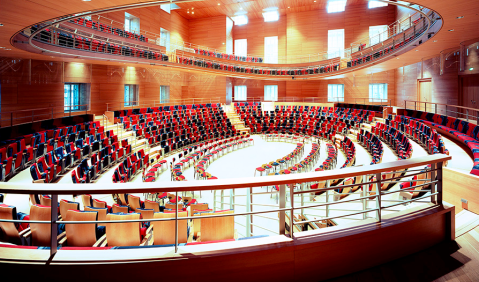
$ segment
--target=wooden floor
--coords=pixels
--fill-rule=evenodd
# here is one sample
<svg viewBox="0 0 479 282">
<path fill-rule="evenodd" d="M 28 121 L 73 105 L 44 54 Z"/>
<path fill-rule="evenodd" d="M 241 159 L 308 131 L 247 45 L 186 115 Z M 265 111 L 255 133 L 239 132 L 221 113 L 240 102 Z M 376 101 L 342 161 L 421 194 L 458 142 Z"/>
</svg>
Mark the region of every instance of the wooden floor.
<svg viewBox="0 0 479 282">
<path fill-rule="evenodd" d="M 409 281 L 479 281 L 479 225 L 471 229 L 456 238 L 456 241 L 441 244 L 421 252 L 388 263 L 366 270 L 326 281 L 343 282 L 348 282 L 355 281 L 360 282 L 365 281 L 369 282 L 374 281 L 396 281 L 400 282 Z"/>
</svg>

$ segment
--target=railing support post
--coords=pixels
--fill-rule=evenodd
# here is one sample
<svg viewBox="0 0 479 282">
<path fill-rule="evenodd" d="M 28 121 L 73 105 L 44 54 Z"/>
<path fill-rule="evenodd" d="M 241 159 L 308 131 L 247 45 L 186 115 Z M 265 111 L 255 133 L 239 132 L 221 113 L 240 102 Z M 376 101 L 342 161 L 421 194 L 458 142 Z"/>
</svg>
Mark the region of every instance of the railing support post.
<svg viewBox="0 0 479 282">
<path fill-rule="evenodd" d="M 246 212 L 251 212 L 251 188 L 245 188 L 247 189 L 246 194 Z M 251 220 L 252 216 L 251 215 L 247 215 L 246 218 L 246 222 L 245 226 L 246 230 L 246 237 L 250 237 L 251 235 Z"/>
<path fill-rule="evenodd" d="M 381 177 L 382 177 L 381 173 L 377 173 L 376 176 L 376 201 L 377 215 L 377 219 L 380 223 L 381 221 L 381 192 L 382 194 L 381 187 Z"/>
<path fill-rule="evenodd" d="M 293 239 L 294 239 L 294 188 L 295 184 L 290 184 L 290 222 L 289 224 L 290 228 L 290 238 Z"/>
<path fill-rule="evenodd" d="M 326 203 L 330 202 L 329 201 L 329 190 L 326 190 L 325 195 L 326 193 Z M 326 205 L 326 217 L 329 217 L 329 205 Z M 330 186 L 330 180 L 326 180 L 325 187 L 325 188 L 329 188 Z"/>
<path fill-rule="evenodd" d="M 436 198 L 436 204 L 442 205 L 443 197 L 443 162 L 440 162 L 436 164 L 437 169 L 437 181 L 436 190 L 438 193 L 437 197 Z"/>
<path fill-rule="evenodd" d="M 435 180 L 436 176 L 435 178 L 436 172 L 433 170 L 436 168 L 436 164 L 434 163 L 432 163 L 431 166 L 431 171 L 430 176 L 431 182 Z M 431 184 L 430 190 L 431 188 L 431 194 L 434 194 L 436 191 L 436 184 Z M 437 199 L 436 195 L 432 195 L 431 198 L 431 202 L 435 204 L 437 204 Z M 428 178 L 427 175 L 426 178 Z"/>
<path fill-rule="evenodd" d="M 361 197 L 362 197 L 365 198 L 360 201 L 362 201 L 363 210 L 366 210 L 368 207 L 368 203 L 366 198 L 363 197 L 366 197 L 367 195 L 367 188 L 368 190 L 367 184 L 363 185 L 362 186 L 362 193 Z M 362 181 L 363 183 L 367 182 L 367 177 L 368 176 L 364 175 L 361 177 L 363 178 Z M 363 213 L 363 219 L 366 219 L 367 217 L 367 213 Z"/>
<path fill-rule="evenodd" d="M 57 251 L 58 244 L 57 240 L 58 232 L 57 225 L 56 221 L 58 220 L 58 207 L 57 209 L 58 203 L 58 195 L 56 194 L 52 194 L 51 197 L 51 234 L 50 251 L 50 255 L 51 257 L 55 255 Z"/>
<path fill-rule="evenodd" d="M 178 191 L 175 191 L 175 199 L 176 203 L 175 214 L 175 253 L 179 252 L 178 251 Z"/>
<path fill-rule="evenodd" d="M 280 186 L 279 184 L 279 207 L 280 209 L 284 209 L 286 206 L 286 186 L 285 184 L 281 184 Z M 285 211 L 283 210 L 279 212 L 279 233 L 280 235 L 284 235 L 285 233 Z"/>
</svg>

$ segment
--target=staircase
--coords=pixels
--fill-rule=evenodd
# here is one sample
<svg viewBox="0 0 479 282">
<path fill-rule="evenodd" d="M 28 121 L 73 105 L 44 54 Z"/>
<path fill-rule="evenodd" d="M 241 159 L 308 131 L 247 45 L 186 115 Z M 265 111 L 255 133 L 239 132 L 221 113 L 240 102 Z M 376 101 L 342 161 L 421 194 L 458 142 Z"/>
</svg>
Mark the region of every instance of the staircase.
<svg viewBox="0 0 479 282">
<path fill-rule="evenodd" d="M 105 127 L 105 131 L 113 130 L 114 134 L 118 136 L 118 141 L 121 146 L 121 140 L 128 139 L 128 144 L 130 144 L 132 148 L 132 153 L 133 153 L 139 150 L 144 149 L 145 153 L 150 154 L 150 158 L 155 157 L 159 150 L 152 149 L 154 150 L 149 149 L 149 145 L 146 139 L 139 139 L 135 138 L 135 133 L 132 131 L 127 131 L 123 128 L 122 124 L 114 124 L 105 117 L 104 119 L 102 115 L 98 115 L 100 116 L 95 116 L 95 121 L 100 121 L 100 125 Z"/>
<path fill-rule="evenodd" d="M 231 105 L 224 105 L 222 106 L 228 118 L 231 122 L 231 123 L 235 128 L 238 131 L 243 132 L 250 133 L 250 128 L 246 127 L 244 123 L 241 119 L 240 116 L 237 115 L 234 109 L 234 107 L 231 103 Z"/>
</svg>

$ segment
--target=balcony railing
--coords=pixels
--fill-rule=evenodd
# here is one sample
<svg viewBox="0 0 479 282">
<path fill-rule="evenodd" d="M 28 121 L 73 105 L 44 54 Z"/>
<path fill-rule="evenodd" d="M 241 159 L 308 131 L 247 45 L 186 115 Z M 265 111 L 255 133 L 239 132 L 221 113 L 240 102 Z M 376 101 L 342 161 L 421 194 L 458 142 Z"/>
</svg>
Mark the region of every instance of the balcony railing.
<svg viewBox="0 0 479 282">
<path fill-rule="evenodd" d="M 479 124 L 479 109 L 475 108 L 467 107 L 456 105 L 429 102 L 423 101 L 405 100 L 405 109 L 409 109 L 428 112 L 463 119 L 469 122 Z"/>
<path fill-rule="evenodd" d="M 0 127 L 6 127 L 15 125 L 26 124 L 46 120 L 57 118 L 88 114 L 89 109 L 90 105 L 84 104 L 85 105 L 62 106 L 58 106 L 42 108 L 38 108 L 21 110 L 0 112 Z"/>
<path fill-rule="evenodd" d="M 178 253 L 178 220 L 189 220 L 232 216 L 243 219 L 244 224 L 238 224 L 246 227 L 245 237 L 261 234 L 263 229 L 281 235 L 288 235 L 294 240 L 297 230 L 294 226 L 343 218 L 354 220 L 375 219 L 380 223 L 383 215 L 401 211 L 400 207 L 412 203 L 431 203 L 442 206 L 443 190 L 443 165 L 452 157 L 444 155 L 432 155 L 423 157 L 380 164 L 372 166 L 351 167 L 343 169 L 285 175 L 201 181 L 151 183 L 95 184 L 64 184 L 60 185 L 44 184 L 29 185 L 9 183 L 0 183 L 0 193 L 51 195 L 51 206 L 57 207 L 60 195 L 139 193 L 158 193 L 167 192 L 174 193 L 176 197 L 183 192 L 195 192 L 210 190 L 222 193 L 221 207 L 228 206 L 236 212 L 229 214 L 178 217 L 178 209 L 175 210 L 175 217 L 166 219 L 150 219 L 111 221 L 74 221 L 58 220 L 58 208 L 52 208 L 50 220 L 29 221 L 1 219 L 0 222 L 49 224 L 51 228 L 50 252 L 53 256 L 57 251 L 57 225 L 62 224 L 80 224 L 175 221 L 175 238 L 174 251 Z M 403 178 L 404 173 L 408 176 L 422 176 L 414 186 L 403 189 L 395 189 L 383 190 L 384 185 L 411 181 Z M 252 225 L 252 217 L 262 217 L 279 222 L 276 230 L 266 229 L 263 225 Z M 276 205 L 252 202 L 254 195 L 276 195 L 279 200 Z M 350 177 L 363 180 L 358 184 L 330 186 L 336 179 L 345 179 Z M 414 198 L 388 197 L 397 193 L 411 192 L 411 188 L 421 196 Z M 355 193 L 349 193 L 347 198 L 339 199 L 343 194 L 334 191 L 350 188 L 354 186 L 361 186 Z M 315 217 L 308 220 L 296 221 L 294 215 L 298 213 L 302 215 L 310 214 Z M 260 187 L 266 187 L 279 184 L 278 192 L 262 192 Z M 357 203 L 360 209 L 347 209 L 339 205 L 347 203 Z M 324 188 L 310 189 L 310 183 L 325 182 Z M 224 202 L 224 190 L 230 190 L 229 202 Z M 316 194 L 322 194 L 315 200 L 310 199 Z M 237 211 L 236 206 L 244 207 L 244 211 Z M 237 198 L 245 199 L 238 203 Z"/>
</svg>

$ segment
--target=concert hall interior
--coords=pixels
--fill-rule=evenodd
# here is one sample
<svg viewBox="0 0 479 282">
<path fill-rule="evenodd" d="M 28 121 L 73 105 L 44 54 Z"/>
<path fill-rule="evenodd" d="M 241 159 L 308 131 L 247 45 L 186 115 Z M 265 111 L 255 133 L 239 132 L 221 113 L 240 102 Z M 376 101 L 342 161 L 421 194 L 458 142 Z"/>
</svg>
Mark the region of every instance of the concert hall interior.
<svg viewBox="0 0 479 282">
<path fill-rule="evenodd" d="M 144 275 L 185 273 L 199 281 L 479 281 L 479 104 L 479 0 L 417 0 L 413 2 L 393 0 L 185 0 L 156 1 L 130 0 L 0 0 L 0 267 L 6 278 L 9 272 L 21 279 L 73 280 L 145 279 Z"/>
</svg>

